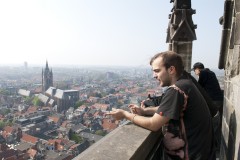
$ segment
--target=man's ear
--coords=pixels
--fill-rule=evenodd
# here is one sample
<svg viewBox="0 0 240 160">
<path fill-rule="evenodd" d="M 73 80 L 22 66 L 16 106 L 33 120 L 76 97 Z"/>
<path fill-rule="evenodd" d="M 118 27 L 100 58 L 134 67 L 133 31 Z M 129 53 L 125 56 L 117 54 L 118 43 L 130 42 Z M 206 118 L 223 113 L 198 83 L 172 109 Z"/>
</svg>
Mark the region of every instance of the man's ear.
<svg viewBox="0 0 240 160">
<path fill-rule="evenodd" d="M 174 66 L 170 66 L 168 69 L 168 73 L 171 74 L 177 73 L 176 72 L 176 70 Z"/>
</svg>

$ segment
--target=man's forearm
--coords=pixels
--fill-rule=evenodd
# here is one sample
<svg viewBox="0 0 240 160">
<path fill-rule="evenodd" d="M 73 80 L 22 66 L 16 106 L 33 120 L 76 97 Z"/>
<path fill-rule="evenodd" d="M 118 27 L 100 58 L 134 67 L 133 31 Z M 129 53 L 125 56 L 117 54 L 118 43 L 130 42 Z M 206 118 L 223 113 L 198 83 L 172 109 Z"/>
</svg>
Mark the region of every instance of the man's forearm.
<svg viewBox="0 0 240 160">
<path fill-rule="evenodd" d="M 157 130 L 155 126 L 152 124 L 152 120 L 150 119 L 153 117 L 146 117 L 131 113 L 130 113 L 126 111 L 125 112 L 125 118 L 131 121 L 133 121 L 131 122 L 142 127 L 148 129 L 152 131 L 156 131 Z"/>
<path fill-rule="evenodd" d="M 124 111 L 124 117 L 129 120 L 133 122 L 133 123 L 142 127 L 148 129 L 152 131 L 158 131 L 163 125 L 169 121 L 169 119 L 165 117 L 160 116 L 160 115 L 155 113 L 154 116 L 148 117 L 141 116 L 136 114 L 130 113 L 126 111 Z"/>
<path fill-rule="evenodd" d="M 156 114 L 158 107 L 146 107 L 148 108 L 144 108 L 144 115 L 147 116 L 153 116 L 155 112 Z"/>
</svg>

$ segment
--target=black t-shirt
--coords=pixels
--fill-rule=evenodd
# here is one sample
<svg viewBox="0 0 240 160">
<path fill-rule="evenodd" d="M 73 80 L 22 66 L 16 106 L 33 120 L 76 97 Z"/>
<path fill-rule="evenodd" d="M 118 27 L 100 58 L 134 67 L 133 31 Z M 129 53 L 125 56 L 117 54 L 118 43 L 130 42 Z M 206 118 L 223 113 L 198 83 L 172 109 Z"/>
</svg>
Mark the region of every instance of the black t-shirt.
<svg viewBox="0 0 240 160">
<path fill-rule="evenodd" d="M 188 152 L 190 160 L 208 160 L 214 149 L 213 138 L 212 123 L 210 113 L 207 106 L 206 102 L 201 94 L 194 84 L 193 84 L 191 80 L 183 79 L 179 79 L 175 85 L 181 89 L 188 96 L 186 109 L 184 113 L 183 119 L 185 127 L 188 144 Z M 173 88 L 169 87 L 163 97 L 159 107 L 157 113 L 165 117 L 171 118 L 168 126 L 172 126 L 171 124 L 177 125 L 176 121 L 179 121 L 180 117 L 181 110 L 183 106 L 184 102 L 184 96 L 180 92 Z"/>
<path fill-rule="evenodd" d="M 218 80 L 214 72 L 213 72 L 207 68 L 202 70 L 201 69 L 199 76 L 198 83 L 202 86 L 212 99 L 214 101 L 223 101 L 223 92 L 220 87 Z"/>
</svg>

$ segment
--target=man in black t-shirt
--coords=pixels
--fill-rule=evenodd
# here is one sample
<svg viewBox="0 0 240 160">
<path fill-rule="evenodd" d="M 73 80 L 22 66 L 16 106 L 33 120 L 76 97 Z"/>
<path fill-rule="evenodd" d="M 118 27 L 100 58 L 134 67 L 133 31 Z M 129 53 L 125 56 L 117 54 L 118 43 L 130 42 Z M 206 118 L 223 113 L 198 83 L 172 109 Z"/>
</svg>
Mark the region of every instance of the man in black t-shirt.
<svg viewBox="0 0 240 160">
<path fill-rule="evenodd" d="M 197 88 L 190 79 L 179 78 L 175 84 L 178 87 L 188 96 L 186 109 L 183 117 L 185 127 L 187 135 L 188 150 L 190 159 L 200 159 L 205 160 L 209 159 L 209 156 L 213 156 L 214 152 L 214 145 L 212 125 L 212 121 L 209 110 L 205 101 L 201 94 Z M 174 121 L 178 121 L 180 118 L 181 109 L 180 107 L 184 102 L 184 96 L 175 89 L 170 86 L 163 97 L 157 112 L 162 115 L 170 118 L 169 124 L 174 123 Z M 168 159 L 176 159 L 173 155 Z M 168 130 L 172 130 L 169 127 Z"/>
<path fill-rule="evenodd" d="M 164 135 L 163 141 L 164 143 L 164 151 L 165 153 L 161 159 L 168 160 L 186 159 L 193 160 L 211 160 L 216 159 L 215 156 L 214 139 L 212 127 L 212 122 L 209 110 L 205 100 L 197 88 L 190 79 L 186 79 L 183 75 L 184 69 L 181 56 L 174 52 L 170 51 L 167 51 L 154 55 L 150 62 L 153 71 L 153 75 L 159 82 L 161 87 L 168 86 L 168 88 L 163 96 L 159 107 L 150 107 L 144 108 L 142 103 L 140 107 L 133 104 L 128 105 L 133 113 L 119 109 L 114 109 L 108 114 L 113 116 L 116 119 L 120 120 L 125 118 L 132 121 L 133 123 L 153 131 L 157 131 L 161 128 Z"/>
</svg>

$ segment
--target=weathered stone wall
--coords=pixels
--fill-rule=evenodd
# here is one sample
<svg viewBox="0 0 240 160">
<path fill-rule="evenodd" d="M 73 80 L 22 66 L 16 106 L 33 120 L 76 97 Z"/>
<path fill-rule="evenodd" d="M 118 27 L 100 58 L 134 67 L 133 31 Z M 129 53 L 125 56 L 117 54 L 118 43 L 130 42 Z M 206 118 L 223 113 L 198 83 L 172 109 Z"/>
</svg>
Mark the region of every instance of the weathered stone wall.
<svg viewBox="0 0 240 160">
<path fill-rule="evenodd" d="M 222 139 L 220 155 L 220 159 L 233 160 L 240 160 L 240 154 L 240 122 L 240 0 L 225 0 L 225 6 L 223 20 L 222 25 L 223 23 L 223 28 L 221 50 L 220 55 L 219 68 L 225 68 L 224 91 L 224 104 L 223 108 L 222 131 Z"/>
<path fill-rule="evenodd" d="M 190 42 L 180 42 L 170 43 L 169 46 L 169 50 L 171 50 L 181 55 L 181 57 L 182 57 L 185 70 L 190 73 L 191 72 L 191 68 L 192 54 L 192 41 L 188 41 Z"/>
</svg>

